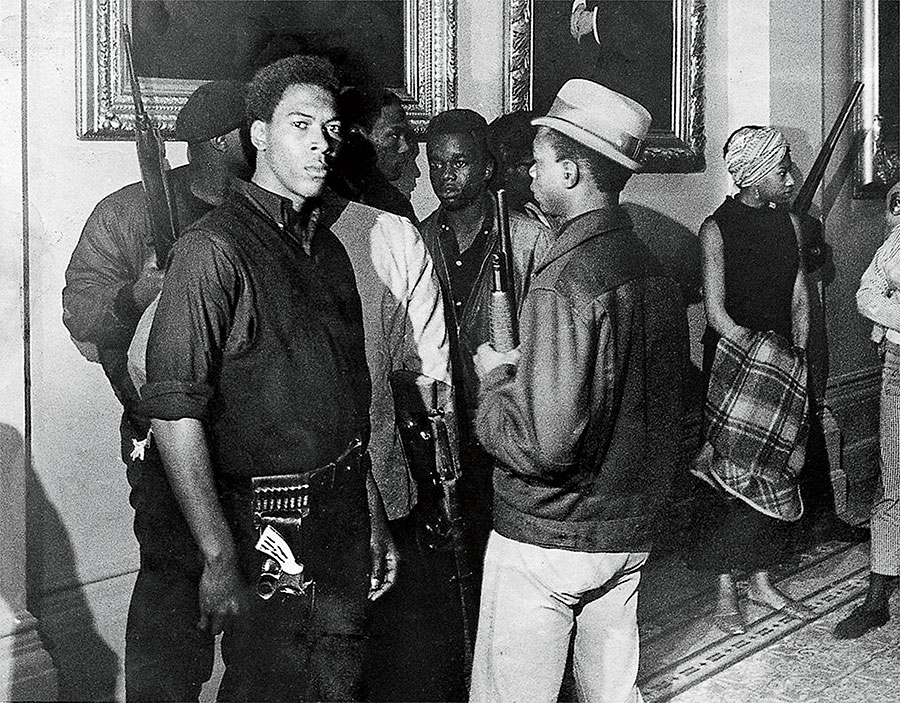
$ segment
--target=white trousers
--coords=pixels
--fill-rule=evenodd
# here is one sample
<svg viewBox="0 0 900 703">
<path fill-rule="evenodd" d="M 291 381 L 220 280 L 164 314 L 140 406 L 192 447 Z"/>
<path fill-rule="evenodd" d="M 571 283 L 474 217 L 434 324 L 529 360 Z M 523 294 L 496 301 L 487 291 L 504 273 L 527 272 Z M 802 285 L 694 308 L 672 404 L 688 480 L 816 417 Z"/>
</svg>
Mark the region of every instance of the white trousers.
<svg viewBox="0 0 900 703">
<path fill-rule="evenodd" d="M 871 513 L 871 570 L 879 574 L 891 576 L 900 575 L 900 346 L 888 341 L 883 365 L 880 404 L 880 481 Z"/>
<path fill-rule="evenodd" d="M 557 703 L 570 643 L 574 632 L 574 672 L 579 700 L 592 703 L 643 703 L 636 681 L 639 657 L 639 641 L 637 621 L 637 597 L 641 571 L 648 553 L 591 553 L 545 548 L 510 540 L 492 531 L 487 547 L 470 695 L 470 701 L 477 703 Z"/>
</svg>

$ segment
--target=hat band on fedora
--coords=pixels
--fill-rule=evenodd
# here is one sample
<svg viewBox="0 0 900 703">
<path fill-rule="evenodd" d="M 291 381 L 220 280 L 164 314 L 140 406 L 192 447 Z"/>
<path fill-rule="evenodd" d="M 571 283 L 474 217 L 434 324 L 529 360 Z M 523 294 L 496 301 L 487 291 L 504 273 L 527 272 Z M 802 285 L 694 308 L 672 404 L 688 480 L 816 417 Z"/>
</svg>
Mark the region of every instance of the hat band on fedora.
<svg viewBox="0 0 900 703">
<path fill-rule="evenodd" d="M 637 137 L 622 129 L 595 118 L 591 118 L 591 125 L 586 125 L 583 119 L 585 115 L 584 110 L 576 107 L 557 96 L 547 116 L 559 119 L 611 145 L 624 156 L 635 161 L 640 161 L 644 146 L 644 140 Z"/>
</svg>

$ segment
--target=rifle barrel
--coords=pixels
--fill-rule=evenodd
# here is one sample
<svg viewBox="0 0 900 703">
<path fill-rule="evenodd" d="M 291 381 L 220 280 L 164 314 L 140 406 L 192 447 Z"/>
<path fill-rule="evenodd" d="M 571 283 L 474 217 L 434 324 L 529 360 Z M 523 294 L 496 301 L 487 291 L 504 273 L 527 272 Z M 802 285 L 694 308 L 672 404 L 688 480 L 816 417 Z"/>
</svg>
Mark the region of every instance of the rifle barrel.
<svg viewBox="0 0 900 703">
<path fill-rule="evenodd" d="M 824 176 L 827 165 L 854 106 L 862 91 L 864 85 L 856 80 L 849 95 L 840 111 L 807 176 L 799 190 L 791 209 L 798 214 L 804 214 L 809 210 L 814 196 Z"/>
</svg>

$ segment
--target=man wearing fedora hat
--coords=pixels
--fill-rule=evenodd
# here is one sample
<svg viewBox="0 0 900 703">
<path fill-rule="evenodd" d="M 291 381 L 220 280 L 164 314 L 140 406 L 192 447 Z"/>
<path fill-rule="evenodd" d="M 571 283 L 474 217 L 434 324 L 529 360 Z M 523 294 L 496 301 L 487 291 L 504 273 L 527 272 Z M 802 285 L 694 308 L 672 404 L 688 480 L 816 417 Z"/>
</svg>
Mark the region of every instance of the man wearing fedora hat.
<svg viewBox="0 0 900 703">
<path fill-rule="evenodd" d="M 103 198 L 88 218 L 68 265 L 63 296 L 63 320 L 78 348 L 89 360 L 99 362 L 124 410 L 120 425 L 122 455 L 131 489 L 130 500 L 135 512 L 134 531 L 139 544 L 140 567 L 132 595 L 126 627 L 125 682 L 127 700 L 198 700 L 202 684 L 211 676 L 214 652 L 213 637 L 196 627 L 200 555 L 164 474 L 158 450 L 148 441 L 149 419 L 140 411 L 138 394 L 127 372 L 126 353 L 140 316 L 161 290 L 165 262 L 156 261 L 148 203 L 141 183 L 132 183 Z M 245 83 L 224 79 L 201 85 L 189 98 L 176 119 L 175 138 L 188 142 L 189 164 L 173 169 L 168 175 L 179 224 L 184 228 L 220 203 L 231 179 L 249 177 L 248 155 L 241 134 L 245 120 Z"/>
<path fill-rule="evenodd" d="M 640 165 L 641 145 L 651 118 L 640 104 L 588 80 L 567 81 L 546 116 L 536 118 L 532 191 L 541 208 L 560 223 L 553 246 L 538 265 L 520 315 L 520 347 L 502 354 L 485 343 L 474 358 L 481 382 L 476 428 L 481 444 L 495 457 L 493 527 L 486 554 L 470 701 L 557 701 L 572 636 L 574 673 L 580 701 L 641 701 L 636 679 L 638 662 L 637 593 L 642 567 L 648 558 L 654 514 L 665 495 L 677 460 L 681 428 L 681 374 L 687 358 L 686 316 L 677 282 L 666 276 L 647 248 L 640 242 L 619 202 L 620 191 Z"/>
</svg>

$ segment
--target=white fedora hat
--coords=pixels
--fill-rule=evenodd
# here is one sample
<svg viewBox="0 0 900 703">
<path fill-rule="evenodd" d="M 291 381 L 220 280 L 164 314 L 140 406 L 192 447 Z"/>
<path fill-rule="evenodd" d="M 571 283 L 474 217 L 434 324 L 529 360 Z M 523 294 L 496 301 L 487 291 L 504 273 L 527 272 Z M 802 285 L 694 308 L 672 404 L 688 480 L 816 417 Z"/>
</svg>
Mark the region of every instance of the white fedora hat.
<svg viewBox="0 0 900 703">
<path fill-rule="evenodd" d="M 651 120 L 649 112 L 634 100 L 586 79 L 571 79 L 565 83 L 559 91 L 547 115 L 533 119 L 532 124 L 552 128 L 634 171 L 641 170 L 640 157 Z"/>
</svg>

